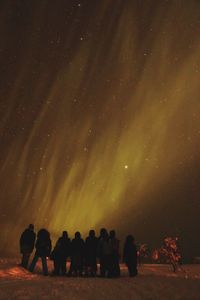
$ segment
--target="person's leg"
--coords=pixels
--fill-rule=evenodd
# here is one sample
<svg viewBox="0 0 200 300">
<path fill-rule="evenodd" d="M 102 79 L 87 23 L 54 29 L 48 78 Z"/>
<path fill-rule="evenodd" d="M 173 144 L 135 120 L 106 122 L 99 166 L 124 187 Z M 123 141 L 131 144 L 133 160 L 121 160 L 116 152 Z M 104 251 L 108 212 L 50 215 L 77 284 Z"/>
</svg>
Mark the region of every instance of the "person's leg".
<svg viewBox="0 0 200 300">
<path fill-rule="evenodd" d="M 42 263 L 43 273 L 46 277 L 48 274 L 48 270 L 46 256 L 42 256 L 44 257 L 41 257 Z"/>
<path fill-rule="evenodd" d="M 73 258 L 71 257 L 70 261 L 70 265 L 68 273 L 68 276 L 71 276 L 73 271 Z"/>
<path fill-rule="evenodd" d="M 30 253 L 26 253 L 28 252 L 24 253 L 23 252 L 22 259 L 22 264 L 21 262 L 22 267 L 27 268 L 30 256 Z"/>
<path fill-rule="evenodd" d="M 101 256 L 100 261 L 100 275 L 101 277 L 105 277 L 105 256 L 103 256 L 105 255 Z"/>
<path fill-rule="evenodd" d="M 22 253 L 21 266 L 24 267 L 25 261 L 25 255 L 27 254 L 23 253 Z"/>
<path fill-rule="evenodd" d="M 33 272 L 36 264 L 38 260 L 39 257 L 35 254 L 30 266 L 29 269 L 30 272 Z"/>
<path fill-rule="evenodd" d="M 62 258 L 61 261 L 61 274 L 64 275 L 65 275 L 67 270 L 66 269 L 66 258 Z"/>
<path fill-rule="evenodd" d="M 59 275 L 59 266 L 58 261 L 55 257 L 54 262 L 54 268 L 53 275 Z"/>
<path fill-rule="evenodd" d="M 133 268 L 131 263 L 129 261 L 127 264 L 129 275 L 131 278 L 133 275 Z"/>
<path fill-rule="evenodd" d="M 82 276 L 83 274 L 83 259 L 81 256 L 79 259 L 79 276 Z"/>
<path fill-rule="evenodd" d="M 85 275 L 86 277 L 89 276 L 89 267 L 87 263 L 85 265 Z"/>
<path fill-rule="evenodd" d="M 73 258 L 73 276 L 75 276 L 75 278 L 78 274 L 78 258 L 79 257 L 75 256 Z"/>
<path fill-rule="evenodd" d="M 137 271 L 137 265 L 133 264 L 135 263 L 130 263 L 129 268 L 129 273 L 130 277 L 135 277 L 136 276 L 138 272 Z"/>
<path fill-rule="evenodd" d="M 107 255 L 106 258 L 106 269 L 107 277 L 110 278 L 114 277 L 113 273 L 114 271 L 113 256 L 111 255 Z"/>
<path fill-rule="evenodd" d="M 96 276 L 97 268 L 97 264 L 96 259 L 94 256 L 93 259 L 91 263 L 91 265 L 90 272 L 92 277 L 95 277 Z"/>
<path fill-rule="evenodd" d="M 116 255 L 115 260 L 115 273 L 116 277 L 120 277 L 120 268 L 119 257 L 120 256 Z"/>
</svg>

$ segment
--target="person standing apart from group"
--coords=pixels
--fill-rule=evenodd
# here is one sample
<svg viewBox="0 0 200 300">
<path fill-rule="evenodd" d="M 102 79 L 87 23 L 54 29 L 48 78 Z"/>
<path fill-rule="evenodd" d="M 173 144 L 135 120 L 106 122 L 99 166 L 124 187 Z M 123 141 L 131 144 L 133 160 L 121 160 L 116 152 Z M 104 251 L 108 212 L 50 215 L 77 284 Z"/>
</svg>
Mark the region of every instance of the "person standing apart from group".
<svg viewBox="0 0 200 300">
<path fill-rule="evenodd" d="M 137 275 L 138 274 L 137 267 L 137 250 L 134 237 L 132 235 L 128 235 L 126 238 L 125 245 L 124 243 L 123 259 L 128 268 L 130 278 L 131 277 L 133 277 Z"/>
<path fill-rule="evenodd" d="M 23 232 L 21 235 L 20 240 L 20 253 L 22 254 L 22 258 L 21 265 L 22 267 L 27 268 L 29 262 L 30 256 L 34 248 L 35 241 L 36 237 L 36 235 L 34 231 L 34 225 L 32 224 L 30 224 Z"/>
</svg>

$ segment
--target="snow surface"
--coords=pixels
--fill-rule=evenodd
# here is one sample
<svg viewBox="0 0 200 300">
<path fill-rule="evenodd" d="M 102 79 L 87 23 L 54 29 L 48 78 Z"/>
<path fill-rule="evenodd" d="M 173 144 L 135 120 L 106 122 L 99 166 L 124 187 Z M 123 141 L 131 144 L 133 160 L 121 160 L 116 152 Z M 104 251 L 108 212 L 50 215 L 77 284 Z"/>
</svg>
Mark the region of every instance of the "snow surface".
<svg viewBox="0 0 200 300">
<path fill-rule="evenodd" d="M 41 272 L 41 264 L 39 263 L 36 268 L 34 275 L 18 266 L 19 260 L 15 259 L 0 259 L 0 300 L 15 299 L 26 300 L 30 299 L 39 300 L 47 299 L 48 300 L 62 299 L 75 300 L 79 299 L 96 300 L 101 299 L 105 300 L 124 299 L 129 300 L 136 299 L 154 300 L 158 299 L 177 300 L 175 299 L 190 300 L 200 300 L 200 265 L 187 265 L 183 267 L 185 271 L 181 270 L 174 274 L 169 265 L 143 265 L 139 267 L 139 275 L 135 278 L 129 278 L 127 271 L 124 265 L 121 266 L 122 277 L 115 279 L 91 278 L 76 278 L 43 276 Z M 52 270 L 52 263 L 48 261 L 49 269 Z"/>
</svg>

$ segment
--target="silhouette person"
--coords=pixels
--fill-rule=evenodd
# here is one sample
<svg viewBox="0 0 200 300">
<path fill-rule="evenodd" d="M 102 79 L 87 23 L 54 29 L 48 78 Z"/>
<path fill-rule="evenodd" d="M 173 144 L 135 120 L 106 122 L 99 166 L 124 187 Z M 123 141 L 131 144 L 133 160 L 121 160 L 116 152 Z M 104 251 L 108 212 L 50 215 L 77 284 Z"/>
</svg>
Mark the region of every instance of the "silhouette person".
<svg viewBox="0 0 200 300">
<path fill-rule="evenodd" d="M 70 269 L 68 275 L 78 276 L 82 276 L 83 272 L 84 256 L 85 244 L 81 236 L 80 232 L 76 232 L 75 234 L 75 238 L 72 240 L 71 247 L 71 262 Z"/>
<path fill-rule="evenodd" d="M 111 266 L 112 248 L 112 246 L 109 240 L 109 236 L 107 230 L 104 228 L 102 228 L 100 232 L 100 236 L 99 238 L 97 251 L 99 259 L 100 265 L 100 277 L 112 277 Z"/>
<path fill-rule="evenodd" d="M 115 230 L 111 230 L 110 233 L 110 241 L 112 250 L 111 259 L 111 271 L 112 277 L 119 277 L 120 275 L 119 255 L 119 243 L 120 243 L 118 239 L 116 238 L 116 234 Z"/>
<path fill-rule="evenodd" d="M 21 265 L 22 267 L 27 268 L 30 257 L 31 254 L 34 248 L 35 241 L 36 235 L 34 231 L 34 225 L 32 224 L 30 224 L 23 232 L 21 235 L 20 240 L 20 253 L 22 254 L 22 258 Z"/>
<path fill-rule="evenodd" d="M 128 235 L 126 238 L 125 245 L 124 243 L 123 259 L 126 264 L 128 268 L 130 278 L 131 277 L 133 277 L 137 275 L 138 274 L 137 267 L 137 249 L 135 244 L 135 240 L 133 236 L 132 235 Z"/>
<path fill-rule="evenodd" d="M 71 242 L 69 238 L 68 239 L 68 235 L 67 231 L 63 231 L 62 235 L 58 240 L 55 245 L 54 249 L 51 254 L 51 258 L 53 259 L 54 263 L 54 268 L 53 275 L 66 275 L 66 271 L 67 271 L 66 267 L 67 257 L 69 257 L 71 252 Z"/>
<path fill-rule="evenodd" d="M 30 272 L 33 272 L 36 264 L 39 258 L 40 257 L 42 261 L 43 274 L 46 275 L 48 275 L 48 270 L 46 257 L 50 256 L 51 250 L 51 241 L 49 232 L 45 229 L 40 229 L 37 235 L 37 239 L 35 247 L 36 247 L 36 251 L 33 259 L 31 264 L 29 268 Z"/>
<path fill-rule="evenodd" d="M 89 232 L 89 236 L 86 238 L 85 243 L 85 275 L 88 276 L 92 276 L 92 277 L 96 276 L 97 268 L 97 251 L 98 239 L 95 235 L 95 231 L 94 230 L 90 230 Z"/>
</svg>

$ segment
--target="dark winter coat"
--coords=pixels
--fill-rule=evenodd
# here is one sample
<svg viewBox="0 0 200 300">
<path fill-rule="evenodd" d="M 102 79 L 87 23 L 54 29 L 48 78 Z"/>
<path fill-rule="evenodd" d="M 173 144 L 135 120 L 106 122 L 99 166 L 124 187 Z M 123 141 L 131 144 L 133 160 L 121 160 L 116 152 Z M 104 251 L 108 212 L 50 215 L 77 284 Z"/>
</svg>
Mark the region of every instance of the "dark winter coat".
<svg viewBox="0 0 200 300">
<path fill-rule="evenodd" d="M 58 240 L 54 249 L 52 252 L 51 257 L 53 259 L 58 259 L 56 258 L 63 259 L 67 259 L 71 254 L 71 242 L 69 238 L 60 237 Z"/>
<path fill-rule="evenodd" d="M 98 242 L 98 238 L 96 237 L 88 237 L 86 238 L 85 247 L 85 261 L 86 265 L 91 266 L 91 265 L 96 264 L 97 248 Z"/>
<path fill-rule="evenodd" d="M 36 235 L 34 231 L 28 228 L 26 229 L 25 229 L 20 238 L 20 250 L 22 254 L 25 253 L 31 253 L 33 251 L 35 242 Z"/>
<path fill-rule="evenodd" d="M 78 270 L 82 271 L 84 260 L 85 243 L 84 243 L 83 239 L 79 238 L 76 238 L 72 240 L 71 249 L 71 265 L 72 271 L 76 271 Z"/>
<path fill-rule="evenodd" d="M 135 244 L 133 243 L 125 243 L 124 247 L 123 256 L 124 261 L 126 264 L 130 264 L 137 265 L 137 249 Z"/>
<path fill-rule="evenodd" d="M 108 256 L 112 255 L 112 245 L 109 239 L 110 238 L 100 238 L 98 242 L 97 252 L 99 257 L 102 258 L 100 257 Z"/>
<path fill-rule="evenodd" d="M 38 232 L 36 244 L 36 252 L 35 254 L 40 257 L 48 257 L 50 255 L 51 251 L 51 246 L 52 248 L 49 232 L 47 230 L 43 229 Z"/>
<path fill-rule="evenodd" d="M 85 244 L 83 240 L 84 239 L 78 238 L 76 238 L 72 240 L 71 247 L 71 254 L 72 258 L 74 256 L 78 256 L 82 257 L 84 256 Z"/>
<path fill-rule="evenodd" d="M 119 257 L 119 247 L 120 241 L 116 238 L 110 238 L 110 240 L 112 251 L 112 255 L 116 255 L 114 256 Z"/>
</svg>

